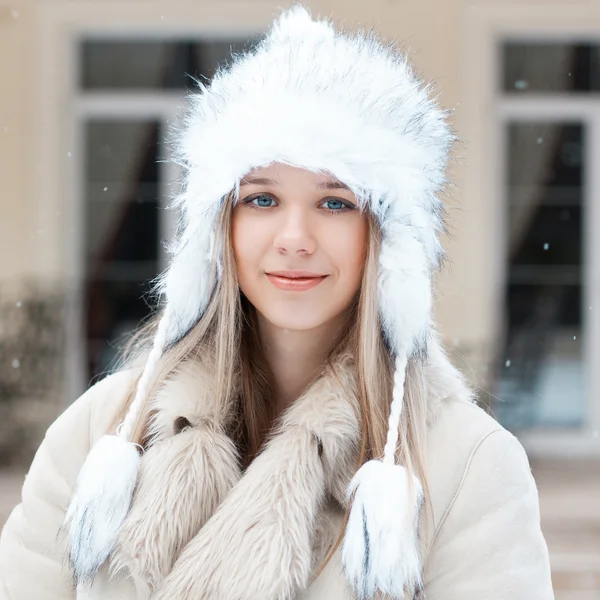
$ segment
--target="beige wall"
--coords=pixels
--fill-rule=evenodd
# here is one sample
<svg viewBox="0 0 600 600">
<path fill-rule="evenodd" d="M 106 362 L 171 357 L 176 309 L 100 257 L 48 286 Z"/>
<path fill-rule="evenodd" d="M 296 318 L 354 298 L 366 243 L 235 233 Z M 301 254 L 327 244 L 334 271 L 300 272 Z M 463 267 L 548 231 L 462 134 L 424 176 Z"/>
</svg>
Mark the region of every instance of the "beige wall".
<svg viewBox="0 0 600 600">
<path fill-rule="evenodd" d="M 32 183 L 32 172 L 35 167 L 32 146 L 31 118 L 32 112 L 31 92 L 35 90 L 35 76 L 33 70 L 31 44 L 31 21 L 19 6 L 0 6 L 0 179 L 1 183 L 0 202 L 0 253 L 3 258 L 0 262 L 0 274 L 3 281 L 31 274 L 34 269 L 34 248 L 39 240 L 32 238 L 35 232 L 35 199 Z"/>
<path fill-rule="evenodd" d="M 133 28 L 159 32 L 165 29 L 191 29 L 191 23 L 203 31 L 259 31 L 266 27 L 278 8 L 290 2 L 255 0 L 215 0 L 132 2 L 64 2 L 40 1 L 0 5 L 0 171 L 2 184 L 0 234 L 0 282 L 13 281 L 24 276 L 63 281 L 75 277 L 73 234 L 77 222 L 73 207 L 73 157 L 68 157 L 72 143 L 72 102 L 69 88 L 71 76 L 68 45 L 73 34 L 87 28 Z M 315 11 L 351 25 L 364 24 L 404 42 L 422 76 L 435 80 L 443 106 L 454 110 L 454 123 L 465 144 L 457 148 L 458 159 L 451 173 L 456 186 L 449 197 L 449 206 L 461 208 L 451 211 L 452 240 L 447 241 L 451 264 L 440 277 L 438 311 L 440 326 L 447 340 L 471 355 L 468 365 L 479 372 L 497 328 L 496 321 L 502 272 L 502 238 L 498 223 L 498 198 L 494 196 L 494 156 L 496 141 L 493 137 L 493 40 L 500 31 L 522 29 L 555 31 L 564 28 L 600 28 L 600 0 L 497 0 L 415 0 L 411 2 L 396 0 L 314 0 L 307 3 Z"/>
</svg>

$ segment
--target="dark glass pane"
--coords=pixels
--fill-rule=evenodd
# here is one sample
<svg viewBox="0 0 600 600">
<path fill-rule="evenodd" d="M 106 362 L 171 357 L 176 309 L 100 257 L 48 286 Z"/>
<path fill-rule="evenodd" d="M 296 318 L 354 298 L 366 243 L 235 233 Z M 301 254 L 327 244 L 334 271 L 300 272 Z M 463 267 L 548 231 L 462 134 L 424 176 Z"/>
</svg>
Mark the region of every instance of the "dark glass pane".
<svg viewBox="0 0 600 600">
<path fill-rule="evenodd" d="M 93 120 L 86 123 L 85 134 L 86 161 L 85 168 L 85 219 L 86 281 L 85 285 L 86 319 L 86 334 L 88 342 L 88 374 L 90 378 L 104 371 L 108 366 L 107 357 L 114 354 L 119 338 L 127 331 L 133 330 L 141 320 L 149 315 L 150 308 L 144 296 L 148 291 L 148 282 L 158 274 L 158 243 L 159 229 L 158 190 L 158 147 L 159 123 L 145 121 Z"/>
<path fill-rule="evenodd" d="M 520 93 L 600 92 L 600 45 L 596 43 L 567 43 L 505 42 L 502 48 L 503 59 L 502 88 L 505 92 Z"/>
<path fill-rule="evenodd" d="M 582 258 L 581 234 L 583 191 L 583 128 L 578 124 L 560 125 L 527 123 L 508 125 L 508 178 L 509 239 L 511 275 L 518 275 L 519 271 L 531 267 L 551 267 L 555 266 L 568 267 L 573 269 L 555 269 L 557 275 L 569 273 L 577 275 L 581 272 Z M 540 275 L 544 269 L 538 269 Z"/>
<path fill-rule="evenodd" d="M 97 375 L 106 373 L 112 367 L 120 349 L 127 338 L 149 314 L 147 299 L 150 288 L 148 281 L 130 279 L 119 281 L 87 280 L 88 300 L 87 306 L 88 312 L 87 343 L 88 375 L 90 380 Z"/>
<path fill-rule="evenodd" d="M 580 426 L 585 416 L 585 387 L 582 344 L 583 318 L 583 253 L 585 129 L 579 124 L 527 123 L 508 124 L 507 166 L 508 252 L 507 277 L 505 291 L 505 339 L 499 358 L 496 414 L 506 426 L 513 429 L 536 426 Z"/>
<path fill-rule="evenodd" d="M 212 77 L 218 64 L 230 61 L 232 52 L 237 53 L 255 43 L 254 40 L 212 41 L 172 40 L 159 41 L 153 40 L 120 41 L 110 40 L 86 40 L 81 43 L 81 60 L 80 87 L 85 90 L 189 89 L 194 87 L 193 77 L 202 79 Z"/>
</svg>

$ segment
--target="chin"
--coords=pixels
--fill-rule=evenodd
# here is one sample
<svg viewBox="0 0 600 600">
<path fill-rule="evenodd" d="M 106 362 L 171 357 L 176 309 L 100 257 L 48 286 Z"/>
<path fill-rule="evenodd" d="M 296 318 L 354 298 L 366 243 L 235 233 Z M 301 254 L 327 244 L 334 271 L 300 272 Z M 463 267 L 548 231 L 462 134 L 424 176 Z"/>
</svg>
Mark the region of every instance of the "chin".
<svg viewBox="0 0 600 600">
<path fill-rule="evenodd" d="M 320 310 L 298 310 L 298 308 L 293 309 L 288 306 L 277 309 L 272 306 L 263 311 L 261 306 L 256 308 L 268 322 L 277 327 L 282 329 L 297 330 L 309 330 L 317 328 L 329 321 L 331 317 Z"/>
</svg>

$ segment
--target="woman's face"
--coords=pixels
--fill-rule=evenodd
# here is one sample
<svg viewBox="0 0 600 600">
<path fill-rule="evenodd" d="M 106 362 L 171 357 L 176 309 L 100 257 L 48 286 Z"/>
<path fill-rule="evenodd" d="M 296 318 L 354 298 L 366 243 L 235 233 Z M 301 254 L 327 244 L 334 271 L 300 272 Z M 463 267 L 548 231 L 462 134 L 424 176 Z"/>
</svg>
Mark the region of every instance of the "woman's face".
<svg viewBox="0 0 600 600">
<path fill-rule="evenodd" d="M 232 240 L 240 288 L 259 313 L 274 326 L 286 329 L 307 330 L 319 327 L 340 316 L 350 305 L 360 285 L 366 252 L 368 226 L 366 216 L 360 213 L 355 195 L 338 181 L 326 175 L 318 175 L 300 168 L 276 163 L 267 167 L 254 169 L 241 181 L 239 199 L 232 214 Z"/>
</svg>

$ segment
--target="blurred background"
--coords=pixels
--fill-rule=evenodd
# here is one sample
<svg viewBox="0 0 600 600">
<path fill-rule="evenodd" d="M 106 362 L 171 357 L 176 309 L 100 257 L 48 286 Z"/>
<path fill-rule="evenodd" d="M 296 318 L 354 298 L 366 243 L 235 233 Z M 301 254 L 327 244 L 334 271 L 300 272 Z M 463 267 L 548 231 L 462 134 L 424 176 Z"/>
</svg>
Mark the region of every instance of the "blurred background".
<svg viewBox="0 0 600 600">
<path fill-rule="evenodd" d="M 313 11 L 351 27 L 363 24 L 401 42 L 423 77 L 432 82 L 460 137 L 451 172 L 454 184 L 447 194 L 450 234 L 446 242 L 450 260 L 438 283 L 437 319 L 448 349 L 479 392 L 480 402 L 522 440 L 539 486 L 543 529 L 549 544 L 557 599 L 600 600 L 600 0 L 316 0 L 305 2 Z M 23 476 L 48 424 L 92 383 L 107 372 L 121 342 L 153 308 L 147 294 L 150 280 L 165 266 L 164 242 L 173 233 L 173 219 L 164 208 L 173 194 L 179 174 L 164 139 L 181 116 L 194 76 L 212 77 L 216 64 L 261 35 L 286 0 L 0 0 L 0 526 L 18 498 Z"/>
</svg>

